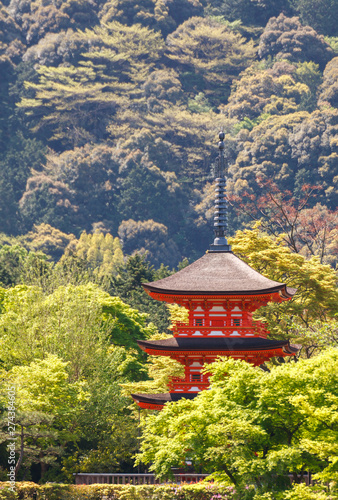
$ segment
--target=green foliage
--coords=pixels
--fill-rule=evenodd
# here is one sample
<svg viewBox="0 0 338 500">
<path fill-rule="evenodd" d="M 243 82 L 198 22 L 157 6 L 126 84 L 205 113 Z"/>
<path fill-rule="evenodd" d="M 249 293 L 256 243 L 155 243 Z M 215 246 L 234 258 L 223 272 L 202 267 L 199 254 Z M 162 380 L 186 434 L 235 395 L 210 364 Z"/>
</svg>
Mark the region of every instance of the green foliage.
<svg viewBox="0 0 338 500">
<path fill-rule="evenodd" d="M 319 2 L 315 0 L 297 0 L 293 2 L 296 10 L 303 24 L 307 24 L 313 27 L 317 31 L 322 34 L 332 36 L 336 35 L 336 31 L 338 22 L 338 4 L 333 0 L 326 0 Z"/>
<path fill-rule="evenodd" d="M 162 262 L 166 262 L 170 267 L 174 267 L 180 256 L 179 250 L 173 241 L 168 240 L 168 228 L 163 224 L 159 224 L 152 220 L 136 222 L 131 219 L 121 223 L 119 227 L 118 234 L 121 239 L 125 253 L 129 254 L 136 253 L 144 254 L 149 262 L 159 268 Z"/>
<path fill-rule="evenodd" d="M 22 226 L 22 221 L 19 212 L 19 207 L 20 199 L 26 187 L 26 183 L 32 168 L 39 169 L 41 165 L 45 160 L 46 150 L 45 146 L 39 141 L 35 139 L 27 139 L 20 130 L 13 132 L 7 121 L 6 126 L 3 130 L 5 134 L 3 147 L 2 148 L 4 154 L 0 162 L 0 188 L 3 193 L 0 202 L 0 208 L 2 215 L 0 225 L 1 230 L 9 234 L 18 234 Z M 10 102 L 8 95 L 5 100 Z"/>
<path fill-rule="evenodd" d="M 319 104 L 324 106 L 328 104 L 334 108 L 337 108 L 338 104 L 338 86 L 337 82 L 338 70 L 338 57 L 334 57 L 327 65 L 324 71 L 323 76 L 323 81 L 322 85 L 320 89 L 319 100 Z"/>
<path fill-rule="evenodd" d="M 321 264 L 316 256 L 308 260 L 302 256 L 293 252 L 282 243 L 282 237 L 275 239 L 255 229 L 236 232 L 235 239 L 229 238 L 233 251 L 260 273 L 277 282 L 283 282 L 292 288 L 296 288 L 297 292 L 293 299 L 279 304 L 272 303 L 256 312 L 256 316 L 264 319 L 268 323 L 268 327 L 274 335 L 285 338 L 286 334 L 290 334 L 289 329 L 291 325 L 292 318 L 295 323 L 308 327 L 317 320 L 326 321 L 337 313 L 337 299 L 336 274 L 330 266 Z"/>
<path fill-rule="evenodd" d="M 280 1 L 274 0 L 263 0 L 259 1 L 241 0 L 217 0 L 215 1 L 209 1 L 206 9 L 206 13 L 216 16 L 221 16 L 228 21 L 233 22 L 240 21 L 247 26 L 255 25 L 264 26 L 272 16 L 276 16 L 282 12 L 285 14 L 292 14 L 292 9 L 289 0 L 284 0 Z"/>
<path fill-rule="evenodd" d="M 15 437 L 19 441 L 16 449 L 21 450 L 16 467 L 16 473 L 18 473 L 23 459 L 27 469 L 34 462 L 49 464 L 54 462 L 67 443 L 76 441 L 79 437 L 79 431 L 75 423 L 78 413 L 84 411 L 84 402 L 88 395 L 79 382 L 72 383 L 69 379 L 69 374 L 66 369 L 67 363 L 62 362 L 57 356 L 47 355 L 46 359 L 31 363 L 27 366 L 14 366 L 6 375 L 6 385 L 14 386 L 16 394 L 16 415 L 15 419 L 16 431 Z M 2 424 L 5 429 L 1 436 L 2 441 L 8 438 L 6 431 L 8 424 L 6 419 Z M 6 401 L 6 393 L 1 393 L 2 401 Z"/>
<path fill-rule="evenodd" d="M 181 76 L 182 83 L 189 91 L 204 92 L 212 104 L 218 104 L 224 102 L 224 90 L 225 84 L 237 76 L 248 64 L 254 58 L 254 47 L 252 42 L 245 42 L 244 38 L 232 31 L 223 24 L 211 19 L 194 17 L 182 24 L 175 32 L 168 36 L 168 57 L 179 65 L 185 73 Z M 222 86 L 222 95 L 219 91 Z"/>
<path fill-rule="evenodd" d="M 169 103 L 174 104 L 178 104 L 183 97 L 183 92 L 178 73 L 170 68 L 168 69 L 163 69 L 152 71 L 143 85 L 144 95 L 146 99 L 148 110 L 157 113 L 162 111 Z"/>
<path fill-rule="evenodd" d="M 34 282 L 36 279 L 48 274 L 51 268 L 50 262 L 48 263 L 46 255 L 41 252 L 36 252 L 28 251 L 21 245 L 14 241 L 14 244 L 1 246 L 0 251 L 0 282 L 1 286 L 8 287 L 14 286 L 26 282 Z"/>
<path fill-rule="evenodd" d="M 42 171 L 33 171 L 32 175 L 28 181 L 26 191 L 20 202 L 22 214 L 25 218 L 27 227 L 32 220 L 36 220 L 40 223 L 54 223 L 59 230 L 67 231 L 70 226 L 76 234 L 80 227 L 91 230 L 94 224 L 105 223 L 107 215 L 107 206 L 111 207 L 108 225 L 115 226 L 113 222 L 116 215 L 116 176 L 118 167 L 111 148 L 104 145 L 91 146 L 87 145 L 82 148 L 76 148 L 58 155 L 54 154 L 48 155 L 46 164 Z"/>
<path fill-rule="evenodd" d="M 143 440 L 138 460 L 151 464 L 150 468 L 160 477 L 171 476 L 171 466 L 180 466 L 188 459 L 196 467 L 226 475 L 241 491 L 252 484 L 260 495 L 268 491 L 274 499 L 277 491 L 290 488 L 289 472 L 294 474 L 295 479 L 307 470 L 318 471 L 332 471 L 324 480 L 335 479 L 334 467 L 337 442 L 337 428 L 335 416 L 337 401 L 337 354 L 334 349 L 314 358 L 273 368 L 267 373 L 244 362 L 231 359 L 222 359 L 207 368 L 212 374 L 210 390 L 201 392 L 194 400 L 182 400 L 177 403 L 168 403 L 160 413 L 147 417 L 144 423 Z"/>
<path fill-rule="evenodd" d="M 76 237 L 72 234 L 66 234 L 58 230 L 47 224 L 42 224 L 38 226 L 34 226 L 32 231 L 20 238 L 20 241 L 24 244 L 31 250 L 41 252 L 52 257 L 54 260 L 58 260 L 63 254 L 66 248 Z"/>
<path fill-rule="evenodd" d="M 239 196 L 245 191 L 259 192 L 256 182 L 261 176 L 274 177 L 282 190 L 288 187 L 297 195 L 303 184 L 323 184 L 320 202 L 333 209 L 336 203 L 335 179 L 336 175 L 335 109 L 334 62 L 327 67 L 321 87 L 322 71 L 335 54 L 323 37 L 314 31 L 315 22 L 321 24 L 321 9 L 311 9 L 311 27 L 302 25 L 298 18 L 289 17 L 301 10 L 308 1 L 218 0 L 209 3 L 203 0 L 98 0 L 37 1 L 12 0 L 5 3 L 0 15 L 0 61 L 3 77 L 0 86 L 0 142 L 5 154 L 0 163 L 0 209 L 2 213 L 0 228 L 8 234 L 20 234 L 31 230 L 34 225 L 47 224 L 64 233 L 79 236 L 84 230 L 88 233 L 100 227 L 114 235 L 119 231 L 131 233 L 124 225 L 131 220 L 135 237 L 125 238 L 128 252 L 147 251 L 153 264 L 174 266 L 186 255 L 198 258 L 210 242 L 209 205 L 201 201 L 206 179 L 215 154 L 215 138 L 220 127 L 230 134 L 227 141 L 227 155 L 230 166 L 231 184 Z M 237 230 L 245 217 L 232 217 L 230 231 Z M 255 44 L 259 43 L 261 62 L 252 64 L 256 56 Z M 46 145 L 53 148 L 46 159 Z M 301 110 L 312 114 L 307 121 Z M 151 255 L 155 246 L 164 250 Z M 52 256 L 59 259 L 61 248 Z"/>
<path fill-rule="evenodd" d="M 116 277 L 112 277 L 110 291 L 123 299 L 126 303 L 144 313 L 148 313 L 152 321 L 160 331 L 167 331 L 169 324 L 169 312 L 165 305 L 161 302 L 155 301 L 147 295 L 142 286 L 142 283 L 154 281 L 168 276 L 170 273 L 167 268 L 160 268 L 157 272 L 146 259 L 144 255 L 136 254 L 133 256 L 129 257 L 125 264 L 118 269 L 118 273 Z"/>
<path fill-rule="evenodd" d="M 25 500 L 44 500 L 48 494 L 48 499 L 53 500 L 100 500 L 104 497 L 120 500 L 172 500 L 207 500 L 211 498 L 219 498 L 233 500 L 238 499 L 235 489 L 220 485 L 198 483 L 194 484 L 170 485 L 171 484 L 143 485 L 109 485 L 105 484 L 81 485 L 77 486 L 53 483 L 39 485 L 29 482 L 17 482 L 17 493 L 22 496 L 24 495 Z M 7 489 L 7 483 L 0 483 L 1 491 L 1 500 L 13 500 L 17 497 Z"/>
<path fill-rule="evenodd" d="M 97 229 L 93 234 L 82 233 L 79 239 L 71 242 L 67 248 L 67 252 L 63 260 L 67 260 L 67 253 L 78 257 L 88 263 L 94 275 L 100 280 L 105 281 L 117 273 L 117 269 L 123 264 L 123 253 L 121 247 L 120 240 L 108 233 L 104 234 Z"/>
<path fill-rule="evenodd" d="M 325 37 L 325 39 L 327 42 L 329 44 L 336 54 L 338 53 L 338 37 L 334 36 L 332 37 Z"/>
<path fill-rule="evenodd" d="M 194 98 L 195 99 L 189 99 L 188 102 L 188 109 L 193 112 L 198 113 L 204 113 L 208 112 L 212 109 L 208 100 L 204 95 L 203 92 L 199 92 Z"/>
<path fill-rule="evenodd" d="M 97 81 L 96 71 L 90 66 L 69 66 L 56 68 L 44 66 L 39 67 L 37 71 L 39 75 L 39 84 L 27 82 L 27 88 L 32 89 L 35 94 L 34 98 L 24 98 L 17 106 L 24 108 L 35 121 L 35 131 L 47 127 L 47 133 L 52 141 L 65 141 L 69 145 L 74 147 L 82 145 L 93 137 L 93 133 L 100 137 L 104 132 L 104 118 L 108 113 L 113 114 L 125 101 L 119 94 L 118 90 L 119 84 L 114 80 L 110 83 Z"/>
<path fill-rule="evenodd" d="M 69 363 L 68 367 L 72 379 L 80 379 L 90 373 L 95 363 L 100 363 L 103 345 L 108 341 L 112 344 L 135 348 L 137 339 L 146 338 L 154 332 L 154 327 L 146 324 L 147 315 L 138 312 L 122 302 L 119 298 L 110 296 L 95 285 L 89 284 L 76 286 L 70 285 L 57 288 L 53 293 L 45 296 L 40 288 L 21 285 L 5 291 L 2 303 L 2 313 L 0 317 L 1 357 L 6 367 L 30 363 L 35 359 L 43 359 L 48 353 L 57 355 Z"/>
<path fill-rule="evenodd" d="M 32 446 L 33 454 L 26 453 L 19 472 L 29 477 L 29 464 L 37 460 L 45 481 L 72 480 L 72 472 L 132 470 L 132 456 L 137 449 L 137 418 L 129 398 L 122 396 L 119 384 L 140 384 L 140 391 L 165 390 L 169 376 L 179 376 L 181 367 L 157 357 L 143 367 L 144 355 L 136 348 L 135 339 L 158 335 L 150 320 L 164 333 L 170 323 L 168 307 L 147 297 L 141 283 L 162 278 L 187 255 L 193 261 L 208 247 L 214 194 L 208 176 L 214 162 L 217 133 L 222 126 L 227 135 L 226 152 L 229 169 L 229 191 L 246 205 L 238 216 L 231 207 L 230 232 L 240 229 L 254 200 L 265 194 L 265 181 L 272 178 L 283 193 L 291 192 L 289 200 L 302 199 L 303 185 L 319 185 L 323 188 L 277 242 L 262 235 L 239 236 L 243 254 L 265 274 L 300 288 L 293 304 L 270 305 L 262 312 L 274 333 L 303 343 L 302 356 L 310 357 L 336 341 L 334 277 L 330 270 L 315 260 L 335 266 L 337 146 L 335 6 L 327 0 L 313 9 L 314 0 L 212 0 L 63 0 L 4 0 L 0 10 L 0 183 L 0 258 L 1 304 L 0 327 L 1 360 L 8 373 L 17 368 L 21 386 L 25 377 L 35 383 L 28 390 L 43 386 L 43 371 L 53 380 L 53 358 L 56 372 L 66 374 L 63 390 L 79 387 L 85 396 L 77 405 L 78 415 L 72 414 L 69 442 L 62 439 L 62 407 L 32 408 L 30 415 L 21 415 L 26 429 L 25 443 Z M 295 227 L 294 251 L 299 253 L 294 257 L 283 245 Z M 171 321 L 186 320 L 182 311 L 171 311 Z M 332 480 L 334 462 L 325 469 L 325 480 Z M 294 495 L 316 495 L 309 489 L 303 492 L 294 488 Z M 196 493 L 196 499 L 210 500 L 210 493 Z M 255 495 L 251 487 L 243 493 L 245 499 Z M 40 494 L 62 496 L 51 489 Z M 121 238 L 126 259 L 125 263 L 117 234 Z M 111 297 L 91 281 L 116 295 Z M 255 62 L 257 44 L 261 61 Z M 258 243 L 264 247 L 259 261 Z M 181 494 L 165 490 L 168 497 Z M 140 495 L 151 496 L 146 488 Z M 331 15 L 322 17 L 325 8 Z"/>
<path fill-rule="evenodd" d="M 128 26 L 138 23 L 156 30 L 160 30 L 164 36 L 175 30 L 178 25 L 190 17 L 202 14 L 204 1 L 199 1 L 186 0 L 178 2 L 173 0 L 167 3 L 162 2 L 159 0 L 152 1 L 148 0 L 137 1 L 133 0 L 108 0 L 104 5 L 100 13 L 103 22 L 105 23 L 116 20 Z"/>
<path fill-rule="evenodd" d="M 156 330 L 153 325 L 147 325 L 147 316 L 129 307 L 116 297 L 112 297 L 93 284 L 76 286 L 72 285 L 58 287 L 51 293 L 45 293 L 38 287 L 18 286 L 1 292 L 0 338 L 2 367 L 8 372 L 3 371 L 2 376 L 16 385 L 18 402 L 17 425 L 24 428 L 22 466 L 26 474 L 32 462 L 39 462 L 44 481 L 52 479 L 72 481 L 72 473 L 79 470 L 85 472 L 123 470 L 132 468 L 132 457 L 137 449 L 137 427 L 134 416 L 128 408 L 131 400 L 121 395 L 120 383 L 143 380 L 147 375 L 141 361 L 142 356 L 134 340 L 152 336 Z"/>
<path fill-rule="evenodd" d="M 274 17 L 269 20 L 261 37 L 258 52 L 260 57 L 264 57 L 271 56 L 277 59 L 286 59 L 297 62 L 312 61 L 317 64 L 323 69 L 328 61 L 334 56 L 332 49 L 325 41 L 323 36 L 318 35 L 314 29 L 309 26 L 303 26 L 297 17 L 287 18 L 284 14 L 280 14 L 277 18 Z"/>
<path fill-rule="evenodd" d="M 276 63 L 271 69 L 267 70 L 259 71 L 254 67 L 250 67 L 244 72 L 242 77 L 234 86 L 234 90 L 231 95 L 227 105 L 223 108 L 225 113 L 230 117 L 235 117 L 241 120 L 255 120 L 250 128 L 247 122 L 247 126 L 249 130 L 256 124 L 260 123 L 271 115 L 281 115 L 295 112 L 302 108 L 303 101 L 309 97 L 310 89 L 306 84 L 296 81 L 295 76 L 286 73 L 295 72 L 296 68 L 289 67 L 282 67 L 282 63 Z"/>
<path fill-rule="evenodd" d="M 36 44 L 47 32 L 56 32 L 69 27 L 79 28 L 83 26 L 89 26 L 98 21 L 95 12 L 94 3 L 87 0 L 70 0 L 63 2 L 58 2 L 54 3 L 49 0 L 45 1 L 27 2 L 23 0 L 11 0 L 9 7 L 9 11 L 22 30 L 24 36 L 28 45 Z"/>
<path fill-rule="evenodd" d="M 314 321 L 308 326 L 303 325 L 296 322 L 291 326 L 291 332 L 294 342 L 301 346 L 300 354 L 307 358 L 317 354 L 327 347 L 336 347 L 338 340 L 338 326 L 337 319 L 333 318 L 323 322 L 319 320 Z"/>
<path fill-rule="evenodd" d="M 268 117 L 250 131 L 243 129 L 238 133 L 235 140 L 230 136 L 228 143 L 229 155 L 234 155 L 235 159 L 229 169 L 231 177 L 229 187 L 231 192 L 242 197 L 254 194 L 258 196 L 266 193 L 266 183 L 272 179 L 280 191 L 292 191 L 297 198 L 302 198 L 304 185 L 316 185 L 324 187 L 317 196 L 317 200 L 334 210 L 337 202 L 337 193 L 333 179 L 336 174 L 336 130 L 337 110 L 324 108 L 321 112 L 317 110 L 312 113 L 300 111 L 282 116 L 276 115 Z"/>
</svg>

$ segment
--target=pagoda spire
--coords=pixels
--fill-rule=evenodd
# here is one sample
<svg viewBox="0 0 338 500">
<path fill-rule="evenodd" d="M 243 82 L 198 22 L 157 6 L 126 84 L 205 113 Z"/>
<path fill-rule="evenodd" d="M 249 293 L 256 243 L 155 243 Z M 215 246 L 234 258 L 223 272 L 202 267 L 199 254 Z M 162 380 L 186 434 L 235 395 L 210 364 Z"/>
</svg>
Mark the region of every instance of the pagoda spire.
<svg viewBox="0 0 338 500">
<path fill-rule="evenodd" d="M 151 394 L 132 394 L 133 399 L 142 408 L 161 410 L 166 403 L 195 398 L 198 393 L 210 387 L 209 375 L 206 369 L 210 363 L 214 363 L 219 356 L 226 356 L 239 360 L 244 360 L 258 366 L 274 357 L 294 356 L 299 349 L 290 345 L 288 340 L 269 339 L 265 324 L 257 321 L 253 318 L 253 312 L 271 302 L 279 303 L 291 299 L 296 291 L 285 284 L 271 280 L 257 272 L 233 253 L 225 237 L 227 226 L 227 206 L 226 183 L 227 167 L 224 156 L 224 133 L 221 129 L 218 146 L 219 152 L 215 178 L 216 190 L 214 221 L 215 240 L 209 251 L 196 261 L 174 274 L 151 283 L 143 283 L 143 287 L 150 297 L 171 304 L 175 303 L 186 308 L 188 312 L 188 322 L 177 322 L 173 328 L 173 336 L 159 340 L 140 340 L 137 345 L 149 355 L 166 356 L 179 362 L 184 366 L 184 374 L 182 378 L 172 377 L 167 393 Z"/>
<path fill-rule="evenodd" d="M 214 223 L 214 230 L 215 238 L 213 243 L 210 247 L 209 252 L 231 252 L 231 246 L 229 245 L 225 236 L 228 225 L 228 218 L 227 214 L 228 210 L 228 202 L 226 192 L 226 174 L 227 166 L 225 162 L 224 151 L 224 142 L 225 134 L 222 129 L 219 134 L 220 141 L 218 142 L 219 153 L 217 160 L 215 184 L 215 194 L 216 192 L 215 200 Z"/>
</svg>

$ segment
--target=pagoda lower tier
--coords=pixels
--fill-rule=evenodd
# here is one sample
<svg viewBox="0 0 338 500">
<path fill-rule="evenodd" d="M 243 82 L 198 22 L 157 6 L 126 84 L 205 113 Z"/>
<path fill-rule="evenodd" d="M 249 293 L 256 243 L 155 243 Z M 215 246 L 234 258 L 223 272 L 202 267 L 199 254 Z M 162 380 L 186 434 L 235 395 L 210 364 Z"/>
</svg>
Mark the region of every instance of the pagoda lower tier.
<svg viewBox="0 0 338 500">
<path fill-rule="evenodd" d="M 179 362 L 185 366 L 185 378 L 172 378 L 169 388 L 169 392 L 155 395 L 147 394 L 137 394 L 131 395 L 141 408 L 160 409 L 166 402 L 177 401 L 182 398 L 192 399 L 201 391 L 209 388 L 209 374 L 201 371 L 203 367 L 215 361 L 220 356 L 224 356 L 247 361 L 257 367 L 273 357 L 293 356 L 298 350 L 290 345 L 288 341 L 272 340 L 260 337 L 245 338 L 241 337 L 230 338 L 225 336 L 209 338 L 192 338 L 172 337 L 167 339 L 154 341 L 137 341 L 140 348 L 150 355 L 156 355 L 167 356 Z"/>
<path fill-rule="evenodd" d="M 161 410 L 164 404 L 170 402 L 176 402 L 183 398 L 188 399 L 193 399 L 197 396 L 198 392 L 183 393 L 167 392 L 169 393 L 151 394 L 133 394 L 131 395 L 140 408 L 146 409 L 157 410 Z"/>
</svg>

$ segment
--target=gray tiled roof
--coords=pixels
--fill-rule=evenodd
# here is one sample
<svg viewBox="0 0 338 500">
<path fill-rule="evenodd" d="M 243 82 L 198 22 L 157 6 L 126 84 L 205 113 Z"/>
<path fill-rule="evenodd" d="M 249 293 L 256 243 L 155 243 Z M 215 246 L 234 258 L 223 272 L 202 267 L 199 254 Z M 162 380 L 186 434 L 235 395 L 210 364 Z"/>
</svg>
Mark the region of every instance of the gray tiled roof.
<svg viewBox="0 0 338 500">
<path fill-rule="evenodd" d="M 286 297 L 291 297 L 297 291 L 294 289 L 287 288 L 285 284 L 270 280 L 253 269 L 231 252 L 210 252 L 187 267 L 168 277 L 154 282 L 142 284 L 146 290 L 165 293 L 180 294 L 188 293 L 193 294 L 220 294 L 224 295 L 237 294 L 242 294 L 267 293 L 282 290 Z"/>
<path fill-rule="evenodd" d="M 265 350 L 284 347 L 291 352 L 296 352 L 297 350 L 289 346 L 288 340 L 275 340 L 258 337 L 201 337 L 197 336 L 195 337 L 170 337 L 166 339 L 145 341 L 137 341 L 138 345 L 142 348 L 161 350 L 180 351 L 190 351 L 194 350 L 201 351 L 235 351 L 256 350 L 260 351 Z"/>
<path fill-rule="evenodd" d="M 131 395 L 135 401 L 140 402 L 156 404 L 164 404 L 170 401 L 177 401 L 183 398 L 188 399 L 194 399 L 197 395 L 197 393 L 171 393 L 167 393 L 153 394 L 131 394 Z"/>
</svg>

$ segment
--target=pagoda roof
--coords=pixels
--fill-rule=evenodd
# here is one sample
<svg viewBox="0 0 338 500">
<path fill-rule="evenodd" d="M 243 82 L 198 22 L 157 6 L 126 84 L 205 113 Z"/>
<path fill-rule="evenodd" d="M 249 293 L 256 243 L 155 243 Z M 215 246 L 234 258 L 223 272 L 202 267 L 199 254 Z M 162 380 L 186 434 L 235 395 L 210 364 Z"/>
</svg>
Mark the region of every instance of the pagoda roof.
<svg viewBox="0 0 338 500">
<path fill-rule="evenodd" d="M 131 394 L 132 398 L 137 402 L 154 405 L 163 405 L 168 402 L 177 401 L 183 398 L 188 399 L 194 399 L 198 393 L 171 393 L 167 393 L 153 394 Z"/>
<path fill-rule="evenodd" d="M 166 294 L 211 295 L 215 294 L 224 295 L 244 295 L 265 294 L 275 292 L 280 292 L 286 298 L 291 298 L 295 293 L 297 289 L 289 288 L 283 283 L 276 282 L 265 277 L 256 271 L 230 251 L 222 252 L 209 252 L 193 263 L 169 277 L 153 282 L 142 284 L 146 291 Z"/>
<path fill-rule="evenodd" d="M 167 339 L 148 341 L 137 341 L 138 345 L 144 350 L 149 349 L 159 351 L 218 351 L 222 352 L 247 351 L 261 351 L 273 349 L 284 348 L 287 353 L 294 353 L 299 350 L 295 347 L 290 346 L 288 340 L 275 340 L 258 337 L 209 337 L 205 338 L 195 337 L 171 337 Z"/>
</svg>

